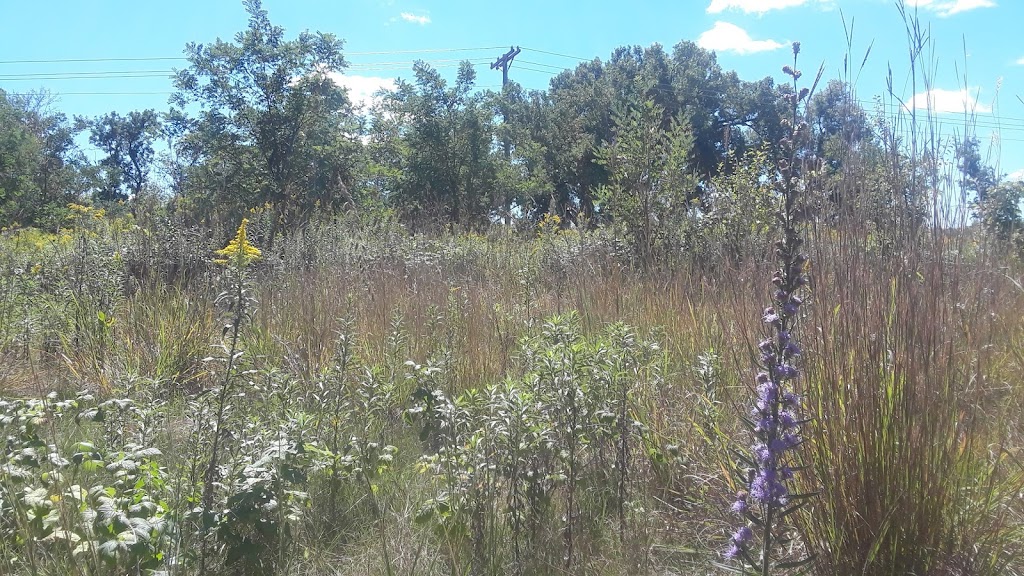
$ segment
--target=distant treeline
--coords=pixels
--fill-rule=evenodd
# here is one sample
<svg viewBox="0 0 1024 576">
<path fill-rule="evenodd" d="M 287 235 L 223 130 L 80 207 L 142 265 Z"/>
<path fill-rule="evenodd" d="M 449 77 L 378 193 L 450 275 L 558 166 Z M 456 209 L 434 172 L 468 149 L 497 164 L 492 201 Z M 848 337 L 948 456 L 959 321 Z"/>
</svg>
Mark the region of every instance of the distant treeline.
<svg viewBox="0 0 1024 576">
<path fill-rule="evenodd" d="M 230 42 L 186 45 L 188 66 L 175 74 L 175 92 L 165 113 L 151 110 L 72 119 L 54 109 L 48 94 L 14 95 L 0 91 L 0 225 L 59 227 L 70 202 L 127 203 L 131 208 L 170 210 L 194 222 L 231 230 L 241 214 L 258 207 L 271 214 L 271 236 L 302 226 L 316 215 L 349 210 L 391 213 L 412 229 L 479 229 L 495 223 L 536 222 L 551 214 L 564 226 L 620 225 L 644 257 L 671 244 L 683 218 L 713 219 L 736 209 L 755 210 L 764 197 L 757 184 L 775 169 L 792 87 L 768 77 L 748 82 L 721 68 L 714 54 L 684 40 L 668 51 L 660 45 L 617 48 L 606 61 L 596 58 L 554 76 L 547 90 L 526 91 L 513 81 L 500 91 L 475 89 L 475 69 L 465 61 L 451 83 L 425 62 L 415 63 L 411 81 L 399 80 L 365 107 L 354 106 L 346 90 L 332 79 L 347 69 L 342 40 L 331 34 L 304 32 L 289 40 L 256 0 L 248 0 L 249 24 Z M 806 120 L 813 135 L 803 155 L 814 170 L 820 216 L 833 219 L 846 206 L 869 206 L 880 214 L 919 215 L 927 201 L 915 163 L 902 163 L 904 145 L 883 114 L 866 111 L 841 79 L 803 83 L 813 87 Z M 981 161 L 977 141 L 968 137 L 957 145 L 958 187 L 973 200 L 984 201 L 989 190 L 1001 189 L 1004 211 L 1019 195 L 1019 187 L 1000 187 L 997 175 Z M 74 140 L 83 130 L 105 155 L 93 164 Z"/>
</svg>

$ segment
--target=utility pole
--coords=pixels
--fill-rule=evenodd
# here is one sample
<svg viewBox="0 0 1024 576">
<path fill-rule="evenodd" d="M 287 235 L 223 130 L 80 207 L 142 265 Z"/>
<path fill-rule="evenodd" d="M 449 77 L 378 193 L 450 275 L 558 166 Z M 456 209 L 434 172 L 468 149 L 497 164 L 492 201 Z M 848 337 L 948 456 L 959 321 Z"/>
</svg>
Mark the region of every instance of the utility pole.
<svg viewBox="0 0 1024 576">
<path fill-rule="evenodd" d="M 501 68 L 503 75 L 503 93 L 508 83 L 508 69 L 514 59 L 522 50 L 518 47 L 510 47 L 509 51 L 497 59 L 497 60 L 489 66 L 493 70 Z M 506 227 L 511 225 L 511 217 L 512 199 L 506 192 L 504 218 Z M 507 132 L 503 144 L 506 162 L 511 162 L 511 144 Z M 507 112 L 503 113 L 503 122 L 507 125 L 508 121 Z"/>
<path fill-rule="evenodd" d="M 509 51 L 500 57 L 493 63 L 489 66 L 493 70 L 497 69 L 500 67 L 503 73 L 503 88 L 508 84 L 508 69 L 514 59 L 522 50 L 518 47 L 510 47 Z"/>
</svg>

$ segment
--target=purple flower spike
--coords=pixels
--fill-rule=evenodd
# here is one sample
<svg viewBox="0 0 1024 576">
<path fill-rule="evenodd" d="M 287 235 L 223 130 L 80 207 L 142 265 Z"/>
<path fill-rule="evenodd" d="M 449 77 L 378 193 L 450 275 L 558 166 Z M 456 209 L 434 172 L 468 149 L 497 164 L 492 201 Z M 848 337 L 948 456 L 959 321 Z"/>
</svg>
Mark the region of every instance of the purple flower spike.
<svg viewBox="0 0 1024 576">
<path fill-rule="evenodd" d="M 740 492 L 730 508 L 744 519 L 744 525 L 731 535 L 729 548 L 724 556 L 740 563 L 744 573 L 759 565 L 767 569 L 776 552 L 765 548 L 754 558 L 754 531 L 759 542 L 780 544 L 782 540 L 774 538 L 788 521 L 781 512 L 791 501 L 789 485 L 795 474 L 794 451 L 801 443 L 800 399 L 793 390 L 791 382 L 800 377 L 801 348 L 791 332 L 797 323 L 803 301 L 801 288 L 809 283 L 807 257 L 799 252 L 803 242 L 799 229 L 804 217 L 798 208 L 801 204 L 799 197 L 806 185 L 800 167 L 812 161 L 803 155 L 808 126 L 798 118 L 801 106 L 806 107 L 807 89 L 798 90 L 799 72 L 796 68 L 796 56 L 800 44 L 794 44 L 794 63 L 785 69 L 794 83 L 788 97 L 793 117 L 782 123 L 788 134 L 778 143 L 783 156 L 778 162 L 778 174 L 772 177 L 773 187 L 779 201 L 776 217 L 781 235 L 774 243 L 777 266 L 771 279 L 770 304 L 762 313 L 765 334 L 757 345 L 760 371 L 756 377 L 756 394 L 748 421 L 753 439 L 744 461 L 748 467 L 740 472 L 747 492 Z"/>
</svg>

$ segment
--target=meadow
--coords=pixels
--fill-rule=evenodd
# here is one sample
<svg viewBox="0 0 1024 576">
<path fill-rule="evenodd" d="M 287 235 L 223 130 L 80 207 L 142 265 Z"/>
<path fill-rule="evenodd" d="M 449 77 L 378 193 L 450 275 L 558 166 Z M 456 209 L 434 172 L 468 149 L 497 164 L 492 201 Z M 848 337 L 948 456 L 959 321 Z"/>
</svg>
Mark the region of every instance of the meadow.
<svg viewBox="0 0 1024 576">
<path fill-rule="evenodd" d="M 0 575 L 379 575 L 752 574 L 975 576 L 1024 574 L 1024 273 L 1020 183 L 1005 182 L 981 162 L 977 140 L 943 141 L 911 111 L 868 118 L 846 82 L 831 83 L 820 100 L 796 68 L 797 42 L 786 84 L 762 92 L 778 124 L 734 152 L 727 143 L 703 180 L 692 165 L 698 148 L 718 148 L 649 97 L 607 114 L 608 134 L 566 151 L 548 177 L 450 165 L 448 151 L 468 148 L 416 138 L 465 132 L 488 160 L 518 169 L 531 165 L 528 155 L 514 161 L 473 123 L 487 106 L 468 98 L 468 120 L 438 113 L 448 124 L 416 124 L 445 92 L 442 78 L 418 63 L 419 89 L 390 102 L 420 106 L 408 114 L 378 114 L 374 121 L 417 121 L 383 132 L 394 150 L 367 139 L 369 151 L 401 162 L 358 164 L 359 177 L 296 156 L 287 162 L 317 170 L 309 178 L 259 184 L 259 177 L 293 174 L 290 167 L 259 165 L 277 140 L 200 154 L 171 198 L 141 194 L 38 208 L 33 226 L 8 225 L 0 238 Z M 567 113 L 539 119 L 555 148 L 561 135 L 554 120 L 574 120 L 577 109 L 608 109 L 534 93 L 532 103 L 568 106 Z M 256 2 L 249 2 L 251 44 L 280 36 Z M 681 42 L 675 69 L 700 87 L 695 47 Z M 381 193 L 321 199 L 304 184 L 348 192 L 344 178 Z M 567 172 L 594 188 L 556 199 Z M 439 167 L 452 168 L 451 189 L 435 188 Z M 280 83 L 283 95 L 305 97 L 301 83 Z M 468 72 L 452 94 L 462 99 L 472 86 Z M 544 156 L 550 149 L 523 141 L 522 150 Z M 244 159 L 231 174 L 209 168 Z M 197 131 L 222 146 L 220 130 Z M 515 187 L 523 213 L 511 215 Z M 912 46 L 924 45 L 907 24 Z"/>
<path fill-rule="evenodd" d="M 160 217 L 145 224 L 82 206 L 59 235 L 26 230 L 4 232 L 0 284 L 0 416 L 5 442 L 0 481 L 0 571 L 10 574 L 725 574 L 719 565 L 737 519 L 730 510 L 749 434 L 743 422 L 750 400 L 772 269 L 770 230 L 749 240 L 748 254 L 738 259 L 715 250 L 715 230 L 706 230 L 706 253 L 664 270 L 637 270 L 613 235 L 551 226 L 480 234 L 414 235 L 388 220 L 326 219 L 235 265 L 214 263 L 227 241 Z M 805 224 L 810 283 L 796 326 L 803 348 L 797 385 L 806 419 L 796 457 L 803 467 L 794 482 L 815 497 L 793 514 L 785 546 L 794 559 L 813 553 L 816 574 L 1020 574 L 1022 309 L 1024 298 L 1015 252 L 967 225 L 888 235 L 853 215 L 842 222 Z M 253 212 L 247 235 L 257 237 L 262 215 Z"/>
</svg>

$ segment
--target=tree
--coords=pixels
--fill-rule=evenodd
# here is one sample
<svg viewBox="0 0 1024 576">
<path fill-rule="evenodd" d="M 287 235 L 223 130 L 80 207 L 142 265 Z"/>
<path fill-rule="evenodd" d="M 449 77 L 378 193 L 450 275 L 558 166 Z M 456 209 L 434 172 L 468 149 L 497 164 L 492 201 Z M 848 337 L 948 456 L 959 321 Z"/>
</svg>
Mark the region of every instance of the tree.
<svg viewBox="0 0 1024 576">
<path fill-rule="evenodd" d="M 595 191 L 609 182 L 610 175 L 603 164 L 594 162 L 596 149 L 609 140 L 615 123 L 611 110 L 636 101 L 652 101 L 662 112 L 659 129 L 667 132 L 677 120 L 684 121 L 693 133 L 694 141 L 689 168 L 697 176 L 688 195 L 690 199 L 699 198 L 715 174 L 732 169 L 728 161 L 765 142 L 777 141 L 783 133 L 778 88 L 770 77 L 757 82 L 743 82 L 732 72 L 724 72 L 718 64 L 715 55 L 691 42 L 678 43 L 669 54 L 658 44 L 647 47 L 618 47 L 607 62 L 596 60 L 581 63 L 574 70 L 564 72 L 552 79 L 550 90 L 539 101 L 542 105 L 535 115 L 534 139 L 541 145 L 554 190 L 552 205 L 575 206 L 584 217 L 594 217 Z"/>
<path fill-rule="evenodd" d="M 549 180 L 544 172 L 544 148 L 532 138 L 530 127 L 531 97 L 516 82 L 511 82 L 499 92 L 486 92 L 484 98 L 493 116 L 501 116 L 502 122 L 495 127 L 495 139 L 503 146 L 503 156 L 497 159 L 496 198 L 499 204 L 491 218 L 502 219 L 509 226 L 516 211 L 521 215 L 530 209 L 535 196 L 550 196 L 551 189 Z"/>
<path fill-rule="evenodd" d="M 494 136 L 494 115 L 481 95 L 474 95 L 475 72 L 468 62 L 461 64 L 455 83 L 450 86 L 435 69 L 422 62 L 414 64 L 415 83 L 400 81 L 375 109 L 370 145 L 376 175 L 387 175 L 379 183 L 382 194 L 413 224 L 432 222 L 448 223 L 463 227 L 477 227 L 488 223 L 491 212 L 502 202 L 496 189 L 498 162 Z"/>
<path fill-rule="evenodd" d="M 597 162 L 608 169 L 610 176 L 609 184 L 601 187 L 598 195 L 600 213 L 622 228 L 631 242 L 642 264 L 647 268 L 655 263 L 657 256 L 665 254 L 677 245 L 675 240 L 681 224 L 681 217 L 686 214 L 688 194 L 693 185 L 690 156 L 693 150 L 694 137 L 687 123 L 675 121 L 667 132 L 661 129 L 663 110 L 648 100 L 616 111 L 613 136 L 597 150 Z"/>
<path fill-rule="evenodd" d="M 4 92 L 0 89 L 0 224 L 7 226 L 15 222 L 26 222 L 31 219 L 29 215 L 38 203 L 31 176 L 39 162 L 41 144 L 29 131 L 22 121 L 16 106 L 9 100 Z"/>
<path fill-rule="evenodd" d="M 813 96 L 808 106 L 808 114 L 813 134 L 813 152 L 828 163 L 832 168 L 839 169 L 844 157 L 856 151 L 865 143 L 870 143 L 873 137 L 873 131 L 865 111 L 855 99 L 848 84 L 838 80 L 831 80 L 824 89 Z"/>
<path fill-rule="evenodd" d="M 333 80 L 347 67 L 342 54 L 343 41 L 330 34 L 303 32 L 294 40 L 285 40 L 283 28 L 272 25 L 259 0 L 245 0 L 250 26 L 236 35 L 234 43 L 219 40 L 209 45 L 190 43 L 185 49 L 191 66 L 176 73 L 175 84 L 178 91 L 171 102 L 180 109 L 195 104 L 201 111 L 188 132 L 177 141 L 181 156 L 198 159 L 188 178 L 190 196 L 195 208 L 227 207 L 234 212 L 269 203 L 273 212 L 270 242 L 279 225 L 303 225 L 316 209 L 334 210 L 349 202 L 359 147 L 359 128 L 345 89 Z"/>
<path fill-rule="evenodd" d="M 65 115 L 51 110 L 52 97 L 44 91 L 15 96 L 0 90 L 0 225 L 7 226 L 13 224 L 51 228 L 58 226 L 66 212 L 68 203 L 76 200 L 94 185 L 94 175 L 74 139 L 83 126 L 70 123 Z"/>
<path fill-rule="evenodd" d="M 148 182 L 149 173 L 154 155 L 153 142 L 159 134 L 161 125 L 158 114 L 150 109 L 143 111 L 132 111 L 126 117 L 113 112 L 96 119 L 91 125 L 90 142 L 108 154 L 100 163 L 107 171 L 107 179 L 97 195 L 99 200 L 125 200 L 131 195 L 137 197 Z"/>
<path fill-rule="evenodd" d="M 1020 204 L 1024 197 L 1024 182 L 1003 181 L 988 188 L 984 199 L 975 203 L 975 213 L 986 230 L 1000 240 L 1005 242 L 1016 241 L 1019 248 L 1022 241 L 1021 233 L 1024 228 L 1024 221 L 1021 214 Z"/>
<path fill-rule="evenodd" d="M 987 193 L 997 184 L 997 180 L 994 169 L 982 160 L 979 143 L 976 137 L 968 137 L 956 143 L 956 156 L 961 178 L 960 182 L 963 196 L 966 201 L 970 198 L 969 193 L 973 194 L 975 203 L 984 204 L 987 200 Z"/>
</svg>

